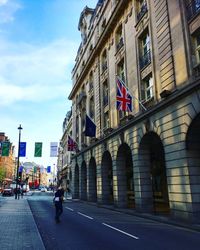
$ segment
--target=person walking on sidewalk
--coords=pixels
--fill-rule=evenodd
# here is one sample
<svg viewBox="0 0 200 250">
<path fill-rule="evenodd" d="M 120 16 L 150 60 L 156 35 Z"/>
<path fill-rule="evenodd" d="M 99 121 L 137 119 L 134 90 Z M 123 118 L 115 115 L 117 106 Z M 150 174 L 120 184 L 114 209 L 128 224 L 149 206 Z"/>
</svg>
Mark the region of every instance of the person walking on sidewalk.
<svg viewBox="0 0 200 250">
<path fill-rule="evenodd" d="M 57 191 L 56 190 L 54 199 L 55 209 L 55 217 L 56 223 L 59 223 L 60 221 L 60 217 L 63 212 L 63 207 L 62 203 L 63 203 L 64 192 L 63 188 L 59 187 Z"/>
<path fill-rule="evenodd" d="M 20 199 L 20 195 L 21 193 L 20 188 L 17 188 L 17 199 L 19 200 Z"/>
<path fill-rule="evenodd" d="M 23 189 L 22 187 L 20 191 L 21 195 L 21 198 L 23 198 L 24 192 L 23 194 Z"/>
</svg>

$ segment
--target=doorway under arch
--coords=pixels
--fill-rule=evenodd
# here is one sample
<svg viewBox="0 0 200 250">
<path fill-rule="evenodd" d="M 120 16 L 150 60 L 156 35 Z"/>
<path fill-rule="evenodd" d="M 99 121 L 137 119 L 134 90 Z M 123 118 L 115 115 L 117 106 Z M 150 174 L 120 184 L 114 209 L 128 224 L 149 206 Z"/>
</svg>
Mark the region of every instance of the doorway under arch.
<svg viewBox="0 0 200 250">
<path fill-rule="evenodd" d="M 162 142 L 157 134 L 153 132 L 145 134 L 141 141 L 139 149 L 139 153 L 140 169 L 139 167 L 140 174 L 141 196 L 143 206 L 146 206 L 146 208 L 156 213 L 169 213 L 169 209 L 168 188 L 166 174 L 165 159 L 164 148 Z"/>
<path fill-rule="evenodd" d="M 193 215 L 196 222 L 196 220 L 200 221 L 200 205 L 198 201 L 200 198 L 200 191 L 197 191 L 197 186 L 200 186 L 200 182 L 198 177 L 200 176 L 200 131 L 199 133 L 200 127 L 200 114 L 198 114 L 192 122 L 190 126 L 189 127 L 186 137 L 186 144 L 188 163 L 188 167 L 190 178 L 190 187 L 192 195 L 192 207 Z M 196 197 L 198 196 L 199 198 Z"/>
<path fill-rule="evenodd" d="M 122 207 L 126 207 L 133 208 L 135 205 L 134 189 L 133 174 L 133 170 L 132 155 L 130 147 L 125 143 L 123 143 L 119 148 L 117 153 L 116 164 L 117 185 L 117 200 L 118 206 Z"/>
<path fill-rule="evenodd" d="M 73 191 L 74 195 L 73 193 L 73 198 L 78 199 L 79 197 L 79 168 L 78 164 L 75 165 L 74 178 L 74 193 Z"/>
<path fill-rule="evenodd" d="M 85 161 L 83 161 L 81 167 L 81 172 L 80 187 L 80 199 L 85 200 L 87 199 L 87 167 Z"/>
<path fill-rule="evenodd" d="M 112 159 L 110 154 L 109 151 L 105 151 L 102 157 L 101 171 L 102 183 L 102 203 L 107 204 L 113 204 L 113 174 Z"/>
<path fill-rule="evenodd" d="M 88 201 L 91 201 L 96 202 L 97 198 L 97 180 L 96 173 L 97 175 L 96 170 L 96 163 L 94 158 L 93 156 L 90 160 L 89 164 L 88 173 Z"/>
</svg>

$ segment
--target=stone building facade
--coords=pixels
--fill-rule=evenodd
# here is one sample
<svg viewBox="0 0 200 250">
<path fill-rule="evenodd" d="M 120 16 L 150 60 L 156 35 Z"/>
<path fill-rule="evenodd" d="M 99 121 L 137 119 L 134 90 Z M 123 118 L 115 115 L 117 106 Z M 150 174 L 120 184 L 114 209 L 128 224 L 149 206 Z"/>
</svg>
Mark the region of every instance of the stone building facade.
<svg viewBox="0 0 200 250">
<path fill-rule="evenodd" d="M 200 79 L 200 5 L 198 0 L 106 0 L 98 2 L 95 9 L 85 8 L 81 13 L 78 27 L 81 33 L 82 41 L 77 54 L 75 65 L 72 72 L 73 85 L 69 98 L 72 102 L 72 136 L 79 144 L 79 150 L 72 159 L 72 187 L 73 197 L 104 204 L 111 204 L 118 207 L 128 207 L 137 211 L 152 213 L 163 213 L 190 221 L 195 220 L 200 220 Z M 117 77 L 123 80 L 133 98 L 133 112 L 128 112 L 116 110 L 116 85 Z M 96 125 L 96 137 L 92 138 L 84 136 L 86 113 L 92 118 Z"/>
<path fill-rule="evenodd" d="M 58 185 L 61 185 L 66 192 L 69 192 L 71 189 L 72 180 L 71 165 L 71 160 L 73 152 L 69 151 L 68 150 L 68 135 L 71 136 L 72 136 L 72 114 L 71 110 L 69 111 L 68 111 L 65 118 L 63 122 L 63 135 L 60 141 L 59 149 L 58 150 L 57 169 L 57 173 Z"/>
</svg>

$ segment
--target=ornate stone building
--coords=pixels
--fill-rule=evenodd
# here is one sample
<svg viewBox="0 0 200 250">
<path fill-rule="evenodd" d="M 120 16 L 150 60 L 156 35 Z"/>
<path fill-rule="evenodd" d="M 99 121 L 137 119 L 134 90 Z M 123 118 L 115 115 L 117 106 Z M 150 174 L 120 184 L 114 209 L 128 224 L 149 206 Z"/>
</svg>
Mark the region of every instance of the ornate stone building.
<svg viewBox="0 0 200 250">
<path fill-rule="evenodd" d="M 57 171 L 58 184 L 62 186 L 66 192 L 68 190 L 71 190 L 71 181 L 72 177 L 71 170 L 71 159 L 73 152 L 69 151 L 68 150 L 68 135 L 72 136 L 72 114 L 71 110 L 69 111 L 68 111 L 65 118 L 63 122 L 63 135 L 61 139 L 58 151 L 58 156 L 57 167 L 58 173 Z"/>
<path fill-rule="evenodd" d="M 188 220 L 200 220 L 200 80 L 200 5 L 198 0 L 104 0 L 98 2 L 95 9 L 85 8 L 81 13 L 78 27 L 81 33 L 82 41 L 78 50 L 75 65 L 72 72 L 73 86 L 69 98 L 72 102 L 72 119 L 73 137 L 79 144 L 80 152 L 76 153 L 72 160 L 72 185 L 73 197 L 104 204 L 111 204 L 118 207 L 127 207 L 143 212 L 166 213 L 177 218 L 182 218 Z M 133 112 L 124 112 L 116 110 L 116 85 L 117 75 L 123 80 L 133 97 Z M 84 137 L 86 112 L 91 117 L 97 126 L 95 138 Z"/>
</svg>

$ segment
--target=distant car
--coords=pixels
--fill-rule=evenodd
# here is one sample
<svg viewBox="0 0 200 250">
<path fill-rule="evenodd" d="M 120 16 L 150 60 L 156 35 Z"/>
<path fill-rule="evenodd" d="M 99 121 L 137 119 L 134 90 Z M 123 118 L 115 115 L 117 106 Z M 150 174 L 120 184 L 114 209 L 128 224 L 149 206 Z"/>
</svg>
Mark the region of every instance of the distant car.
<svg viewBox="0 0 200 250">
<path fill-rule="evenodd" d="M 2 193 L 2 196 L 13 196 L 14 194 L 12 189 L 4 189 Z"/>
<path fill-rule="evenodd" d="M 46 192 L 48 190 L 44 187 L 42 187 L 41 190 L 41 192 Z"/>
</svg>

